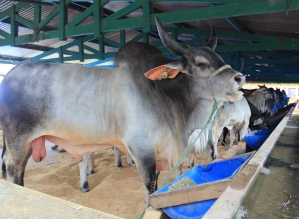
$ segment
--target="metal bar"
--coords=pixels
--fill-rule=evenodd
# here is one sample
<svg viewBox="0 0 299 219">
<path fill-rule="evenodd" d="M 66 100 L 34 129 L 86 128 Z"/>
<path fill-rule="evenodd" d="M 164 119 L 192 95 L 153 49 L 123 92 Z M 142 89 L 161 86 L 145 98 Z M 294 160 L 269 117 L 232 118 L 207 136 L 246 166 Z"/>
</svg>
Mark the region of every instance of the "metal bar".
<svg viewBox="0 0 299 219">
<path fill-rule="evenodd" d="M 129 41 L 130 42 L 136 42 L 143 38 L 143 33 L 141 33 L 139 34 Z"/>
<path fill-rule="evenodd" d="M 16 45 L 16 47 L 28 49 L 41 51 L 45 52 L 46 51 L 50 51 L 50 50 L 55 48 L 45 46 L 41 46 L 33 44 L 23 44 L 19 45 Z"/>
<path fill-rule="evenodd" d="M 0 29 L 0 35 L 4 37 L 5 39 L 9 39 L 10 38 L 10 34 Z"/>
<path fill-rule="evenodd" d="M 54 54 L 58 52 L 59 54 L 59 48 L 56 48 L 47 52 L 45 52 L 41 54 L 31 58 L 32 60 L 32 62 L 37 62 L 42 61 L 41 58 Z"/>
<path fill-rule="evenodd" d="M 113 47 L 118 48 L 120 48 L 120 44 L 117 43 L 109 39 L 104 37 L 103 41 L 104 39 L 104 43 L 108 44 Z"/>
<path fill-rule="evenodd" d="M 57 16 L 60 11 L 60 7 L 57 7 L 49 13 L 38 25 L 38 29 L 41 29 L 45 26 L 56 16 Z"/>
<path fill-rule="evenodd" d="M 125 29 L 140 28 L 140 30 L 143 26 L 143 18 L 141 17 L 135 17 L 133 18 L 127 18 L 119 20 L 102 22 L 102 31 L 104 32 L 108 32 Z"/>
<path fill-rule="evenodd" d="M 82 12 L 76 17 L 66 25 L 67 28 L 71 28 L 77 25 L 87 18 L 95 11 L 92 10 L 94 10 L 93 6 L 90 6 L 90 7 L 86 9 L 86 10 Z"/>
<path fill-rule="evenodd" d="M 83 49 L 87 50 L 95 54 L 99 53 L 99 51 L 84 44 L 83 45 Z M 84 50 L 83 53 L 84 55 Z M 100 48 L 101 48 L 101 47 L 100 46 Z"/>
<path fill-rule="evenodd" d="M 136 1 L 114 13 L 111 15 L 103 19 L 103 22 L 114 20 L 121 18 L 122 18 L 128 14 L 138 9 L 142 6 L 141 4 L 141 0 L 138 0 Z"/>
<path fill-rule="evenodd" d="M 72 28 L 67 28 L 66 31 L 66 36 L 71 37 L 71 36 L 75 36 L 88 35 L 93 34 L 94 28 L 93 30 L 94 26 L 93 24 L 89 24 L 87 25 L 74 27 Z"/>
<path fill-rule="evenodd" d="M 34 30 L 34 24 L 28 20 L 22 17 L 21 17 L 17 14 L 15 14 L 15 21 L 16 21 L 21 24 L 29 28 L 30 29 Z"/>
</svg>

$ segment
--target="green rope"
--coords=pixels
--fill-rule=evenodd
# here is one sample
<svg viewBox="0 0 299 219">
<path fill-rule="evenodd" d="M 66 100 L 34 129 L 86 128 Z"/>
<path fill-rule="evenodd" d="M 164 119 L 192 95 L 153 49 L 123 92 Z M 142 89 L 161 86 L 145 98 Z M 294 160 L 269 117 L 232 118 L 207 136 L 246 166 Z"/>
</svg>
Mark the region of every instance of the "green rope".
<svg viewBox="0 0 299 219">
<path fill-rule="evenodd" d="M 188 155 L 195 145 L 196 142 L 199 138 L 203 132 L 207 127 L 209 123 L 210 123 L 212 119 L 215 115 L 216 112 L 218 108 L 218 106 L 217 102 L 215 102 L 213 108 L 213 109 L 207 122 L 197 137 L 185 152 L 182 157 L 179 161 L 172 169 L 164 179 L 158 188 L 159 188 L 163 187 L 166 182 L 170 177 L 173 173 L 178 167 L 186 158 L 187 154 Z"/>
<path fill-rule="evenodd" d="M 220 143 L 224 146 L 229 147 L 231 146 L 222 141 L 222 139 L 220 139 Z"/>
<path fill-rule="evenodd" d="M 196 142 L 199 138 L 203 132 L 211 122 L 212 118 L 213 120 L 212 125 L 210 130 L 209 131 L 209 135 L 208 140 L 205 147 L 199 163 L 200 164 L 202 160 L 205 153 L 208 142 L 211 136 L 213 127 L 215 123 L 215 115 L 217 111 L 218 107 L 218 104 L 215 100 L 214 102 L 213 109 L 206 124 L 204 126 L 200 133 L 199 133 L 197 137 L 185 152 L 179 161 L 171 170 L 166 176 L 162 182 L 158 187 L 159 189 L 164 186 L 164 185 L 170 177 L 178 167 L 186 158 L 187 154 L 188 155 L 195 145 Z M 151 204 L 147 204 L 145 208 L 139 218 L 133 218 L 136 219 L 141 219 L 144 215 L 146 210 L 150 205 Z"/>
<path fill-rule="evenodd" d="M 201 164 L 202 160 L 204 157 L 206 150 L 206 149 L 211 138 L 213 129 L 215 124 L 216 118 L 214 115 L 212 125 L 209 131 L 208 139 L 205 146 L 201 157 L 198 164 L 199 165 Z M 216 110 L 217 112 L 217 109 Z"/>
</svg>

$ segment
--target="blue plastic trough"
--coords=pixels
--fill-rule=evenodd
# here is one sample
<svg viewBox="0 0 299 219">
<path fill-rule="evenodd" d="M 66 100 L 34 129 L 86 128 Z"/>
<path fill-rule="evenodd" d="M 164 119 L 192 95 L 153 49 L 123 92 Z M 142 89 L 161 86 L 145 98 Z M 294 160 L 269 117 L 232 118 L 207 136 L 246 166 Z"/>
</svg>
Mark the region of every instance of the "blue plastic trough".
<svg viewBox="0 0 299 219">
<path fill-rule="evenodd" d="M 205 166 L 200 165 L 193 168 L 170 183 L 166 186 L 156 191 L 155 194 L 167 192 L 170 186 L 183 178 L 187 177 L 194 181 L 198 185 L 206 183 L 213 182 L 226 179 L 231 178 L 236 174 L 239 169 L 249 158 L 252 154 L 248 154 L 244 157 L 240 156 L 240 157 L 233 158 L 209 164 Z M 174 219 L 198 219 L 202 217 L 209 209 L 214 203 L 216 199 L 202 201 L 176 206 L 169 207 L 161 209 L 171 218 Z"/>
<path fill-rule="evenodd" d="M 261 146 L 266 140 L 272 132 L 274 130 L 272 129 L 269 129 L 265 130 L 259 130 L 254 134 L 256 135 L 250 136 L 245 136 L 245 140 L 247 144 L 250 148 L 254 150 L 258 150 Z"/>
</svg>

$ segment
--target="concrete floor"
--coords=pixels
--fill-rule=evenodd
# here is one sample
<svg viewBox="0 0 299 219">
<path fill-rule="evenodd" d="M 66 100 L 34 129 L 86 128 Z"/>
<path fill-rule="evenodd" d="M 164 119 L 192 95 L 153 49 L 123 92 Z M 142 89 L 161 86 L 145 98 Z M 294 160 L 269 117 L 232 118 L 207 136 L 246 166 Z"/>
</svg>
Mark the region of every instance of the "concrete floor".
<svg viewBox="0 0 299 219">
<path fill-rule="evenodd" d="M 285 218 L 292 219 L 299 219 L 299 141 L 299 110 L 297 107 L 293 113 L 281 135 L 276 143 L 274 148 L 264 166 L 271 171 L 269 174 L 262 174 L 260 173 L 254 184 L 244 200 L 235 218 L 236 219 L 281 219 Z"/>
</svg>

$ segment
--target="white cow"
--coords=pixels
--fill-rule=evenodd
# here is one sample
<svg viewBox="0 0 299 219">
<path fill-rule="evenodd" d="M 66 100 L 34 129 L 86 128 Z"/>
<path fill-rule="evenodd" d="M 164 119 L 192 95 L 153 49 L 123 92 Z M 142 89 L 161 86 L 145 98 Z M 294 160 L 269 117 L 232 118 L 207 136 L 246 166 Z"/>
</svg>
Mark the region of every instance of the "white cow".
<svg viewBox="0 0 299 219">
<path fill-rule="evenodd" d="M 209 144 L 213 144 L 213 146 L 208 148 L 211 152 L 212 147 L 214 151 L 214 154 L 218 157 L 217 143 L 220 136 L 224 127 L 228 128 L 231 132 L 230 133 L 230 147 L 232 146 L 235 138 L 235 132 L 238 131 L 239 133 L 239 139 L 242 140 L 248 131 L 249 121 L 251 113 L 249 106 L 244 96 L 240 101 L 234 102 L 233 103 L 229 102 L 224 102 L 222 107 L 217 111 L 215 124 L 213 129 L 212 142 L 209 142 Z M 199 153 L 203 151 L 207 141 L 208 137 L 206 134 L 205 139 L 200 142 L 199 140 L 194 149 L 189 155 L 188 163 L 188 167 L 194 167 L 194 153 Z M 189 137 L 189 142 L 193 141 L 195 135 Z"/>
</svg>

